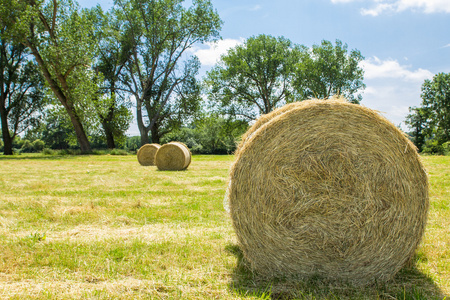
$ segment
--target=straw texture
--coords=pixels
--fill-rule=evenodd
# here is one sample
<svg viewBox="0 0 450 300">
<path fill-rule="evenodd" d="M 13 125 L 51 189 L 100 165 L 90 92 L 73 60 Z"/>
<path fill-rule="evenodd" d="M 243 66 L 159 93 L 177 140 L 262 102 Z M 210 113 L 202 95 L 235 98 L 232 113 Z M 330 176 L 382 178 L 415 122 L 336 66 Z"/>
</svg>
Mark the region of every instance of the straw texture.
<svg viewBox="0 0 450 300">
<path fill-rule="evenodd" d="M 242 135 L 241 140 L 234 154 L 238 154 L 243 145 L 253 134 L 253 133 L 263 125 L 271 120 L 275 117 L 284 113 L 296 107 L 300 107 L 300 106 L 304 105 L 305 101 L 300 101 L 302 102 L 295 102 L 288 104 L 285 105 L 274 110 L 269 113 L 260 116 L 252 126 Z"/>
<path fill-rule="evenodd" d="M 162 146 L 157 152 L 155 158 L 155 163 L 159 170 L 185 170 L 190 165 L 191 161 L 191 153 L 188 147 L 184 144 L 180 142 L 171 142 Z"/>
<path fill-rule="evenodd" d="M 425 228 L 428 208 L 428 187 L 427 176 L 414 146 L 401 131 L 374 111 L 364 107 L 337 100 L 309 100 L 283 108 L 269 116 L 242 141 L 230 173 L 230 183 L 228 191 L 230 213 L 239 244 L 252 268 L 262 276 L 286 276 L 305 277 L 318 276 L 362 285 L 389 280 L 398 272 L 411 257 L 420 242 Z"/>
<path fill-rule="evenodd" d="M 137 155 L 138 162 L 143 166 L 151 166 L 155 165 L 154 161 L 157 150 L 161 147 L 159 144 L 154 143 L 152 144 L 146 144 L 144 145 L 138 150 Z"/>
</svg>

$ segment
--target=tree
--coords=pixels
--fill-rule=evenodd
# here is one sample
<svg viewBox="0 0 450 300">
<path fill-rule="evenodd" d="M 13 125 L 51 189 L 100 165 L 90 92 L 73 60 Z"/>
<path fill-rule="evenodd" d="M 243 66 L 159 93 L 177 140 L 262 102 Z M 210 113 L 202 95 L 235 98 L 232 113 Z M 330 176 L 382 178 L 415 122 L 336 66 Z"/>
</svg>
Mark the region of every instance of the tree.
<svg viewBox="0 0 450 300">
<path fill-rule="evenodd" d="M 329 41 L 323 40 L 320 45 L 314 45 L 310 48 L 303 47 L 301 59 L 298 63 L 294 84 L 295 88 L 301 99 L 315 98 L 320 99 L 327 99 L 334 95 L 339 95 L 343 96 L 348 100 L 354 103 L 359 103 L 362 99 L 362 95 L 357 93 L 366 87 L 363 83 L 364 72 L 359 64 L 364 58 L 358 50 L 353 50 L 348 54 L 348 45 L 343 43 L 338 39 L 335 46 Z"/>
<path fill-rule="evenodd" d="M 90 67 L 95 45 L 92 33 L 92 20 L 87 10 L 80 10 L 77 4 L 70 0 L 49 0 L 45 1 L 25 0 L 12 1 L 8 0 L 0 0 L 0 18 L 2 25 L 7 27 L 6 31 L 13 40 L 21 43 L 29 49 L 37 62 L 50 90 L 52 91 L 54 96 L 64 108 L 73 126 L 80 147 L 83 152 L 90 152 L 90 145 L 83 124 L 87 106 L 96 89 L 95 83 L 92 79 L 94 75 Z"/>
<path fill-rule="evenodd" d="M 421 152 L 436 153 L 441 154 L 445 152 L 450 142 L 450 74 L 443 73 L 439 73 L 434 76 L 432 80 L 426 79 L 422 86 L 422 95 L 421 93 L 422 102 L 420 107 L 409 107 L 411 113 L 406 117 L 405 123 L 413 130 L 409 134 L 412 140 Z"/>
<path fill-rule="evenodd" d="M 407 115 L 405 123 L 410 127 L 413 131 L 409 133 L 411 137 L 412 142 L 414 143 L 420 153 L 423 149 L 423 148 L 427 134 L 427 127 L 428 122 L 427 117 L 428 113 L 422 108 L 414 107 L 409 107 L 410 114 Z"/>
<path fill-rule="evenodd" d="M 6 39 L 4 35 L 5 28 L 2 27 L 0 41 L 0 115 L 4 148 L 3 150 L 5 155 L 13 155 L 13 141 L 16 136 L 32 125 L 36 125 L 39 119 L 37 114 L 41 108 L 44 101 L 43 84 L 43 80 L 34 62 L 29 59 L 29 54 L 24 46 Z"/>
<path fill-rule="evenodd" d="M 300 57 L 300 48 L 292 44 L 290 40 L 283 37 L 276 38 L 269 35 L 261 35 L 249 38 L 244 44 L 228 50 L 227 54 L 222 56 L 219 64 L 207 73 L 206 83 L 209 98 L 214 104 L 219 103 L 224 113 L 243 117 L 248 120 L 256 119 L 258 115 L 268 113 L 278 106 L 294 100 L 294 94 L 291 84 L 294 73 L 294 68 Z"/>
<path fill-rule="evenodd" d="M 188 56 L 187 51 L 195 44 L 218 39 L 222 22 L 209 0 L 194 0 L 191 7 L 185 8 L 182 0 L 156 0 L 152 1 L 134 0 L 116 0 L 115 4 L 119 7 L 114 11 L 125 24 L 124 29 L 130 39 L 132 54 L 126 65 L 128 78 L 123 78 L 122 83 L 126 86 L 125 91 L 131 93 L 136 100 L 137 122 L 141 138 L 141 144 L 149 143 L 149 131 L 152 136 L 152 142 L 158 143 L 161 137 L 172 128 L 180 125 L 183 120 L 199 109 L 200 105 L 200 87 L 195 77 L 198 72 L 200 65 L 199 60 L 193 56 Z"/>
<path fill-rule="evenodd" d="M 450 140 L 450 73 L 439 73 L 434 76 L 432 80 L 425 80 L 422 86 L 422 92 L 421 96 L 423 109 L 429 112 L 429 128 L 434 135 L 429 137 L 437 140 L 440 145 Z"/>
<path fill-rule="evenodd" d="M 92 11 L 96 19 L 96 39 L 98 43 L 98 53 L 97 60 L 94 67 L 103 80 L 99 95 L 94 99 L 95 103 L 95 108 L 106 139 L 107 146 L 110 150 L 116 147 L 116 141 L 125 142 L 125 133 L 131 122 L 132 115 L 128 108 L 131 104 L 127 100 L 126 95 L 119 89 L 120 79 L 125 72 L 125 66 L 131 54 L 130 47 L 126 36 L 127 32 L 122 31 L 124 23 L 118 20 L 114 14 L 110 13 L 104 13 L 99 5 Z"/>
</svg>

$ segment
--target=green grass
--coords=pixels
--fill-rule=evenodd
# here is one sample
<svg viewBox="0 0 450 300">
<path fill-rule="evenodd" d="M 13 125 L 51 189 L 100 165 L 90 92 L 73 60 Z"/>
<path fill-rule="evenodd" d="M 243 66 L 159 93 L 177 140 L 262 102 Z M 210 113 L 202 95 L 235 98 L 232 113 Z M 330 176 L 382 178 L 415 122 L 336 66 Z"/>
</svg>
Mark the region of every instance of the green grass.
<svg viewBox="0 0 450 300">
<path fill-rule="evenodd" d="M 0 299 L 240 299 L 443 299 L 450 294 L 450 157 L 423 156 L 424 164 L 429 172 L 431 205 L 426 234 L 412 265 L 402 270 L 391 282 L 365 288 L 360 288 L 313 278 L 306 281 L 264 280 L 249 271 L 240 251 L 229 219 L 222 206 L 229 169 L 234 156 L 195 156 L 188 170 L 180 172 L 162 172 L 153 167 L 141 167 L 133 155 L 54 156 L 33 154 L 8 157 L 0 156 Z"/>
</svg>

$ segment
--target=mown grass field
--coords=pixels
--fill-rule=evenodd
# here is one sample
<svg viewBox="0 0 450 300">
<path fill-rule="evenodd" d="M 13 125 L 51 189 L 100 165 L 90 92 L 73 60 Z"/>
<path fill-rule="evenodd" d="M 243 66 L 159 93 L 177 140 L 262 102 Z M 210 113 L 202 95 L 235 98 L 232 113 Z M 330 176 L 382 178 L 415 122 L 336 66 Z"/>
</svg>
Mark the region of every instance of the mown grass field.
<svg viewBox="0 0 450 300">
<path fill-rule="evenodd" d="M 141 167 L 134 156 L 61 156 L 22 155 L 11 157 L 0 156 L 0 299 L 267 299 L 444 299 L 450 295 L 450 156 L 422 157 L 430 176 L 431 206 L 426 233 L 413 265 L 402 270 L 392 282 L 365 288 L 360 288 L 314 279 L 303 282 L 292 282 L 280 280 L 266 281 L 248 271 L 243 262 L 229 218 L 223 208 L 223 200 L 227 182 L 228 171 L 234 156 L 194 156 L 189 170 L 180 172 L 162 172 L 153 167 Z"/>
</svg>

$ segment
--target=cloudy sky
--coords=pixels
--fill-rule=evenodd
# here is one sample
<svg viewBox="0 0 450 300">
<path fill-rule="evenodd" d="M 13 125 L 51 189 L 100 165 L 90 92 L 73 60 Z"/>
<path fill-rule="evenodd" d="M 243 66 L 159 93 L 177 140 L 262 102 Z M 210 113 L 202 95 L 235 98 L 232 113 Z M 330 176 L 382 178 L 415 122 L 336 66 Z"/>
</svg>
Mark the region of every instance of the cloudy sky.
<svg viewBox="0 0 450 300">
<path fill-rule="evenodd" d="M 334 41 L 338 39 L 347 44 L 350 49 L 358 49 L 365 58 L 362 66 L 365 71 L 365 80 L 366 88 L 363 94 L 362 105 L 378 110 L 394 124 L 399 125 L 403 122 L 410 106 L 420 105 L 420 89 L 424 79 L 430 79 L 439 72 L 450 73 L 450 0 L 272 0 L 211 0 L 224 23 L 221 32 L 222 40 L 216 44 L 200 45 L 192 50 L 202 61 L 202 75 L 214 65 L 220 56 L 229 48 L 241 43 L 246 39 L 263 33 L 275 36 L 283 36 L 298 44 L 302 44 L 309 47 L 324 40 Z M 111 6 L 112 0 L 98 0 L 105 10 Z M 89 7 L 96 3 L 91 0 L 78 1 L 84 7 Z M 128 134 L 134 134 L 133 130 Z"/>
</svg>

